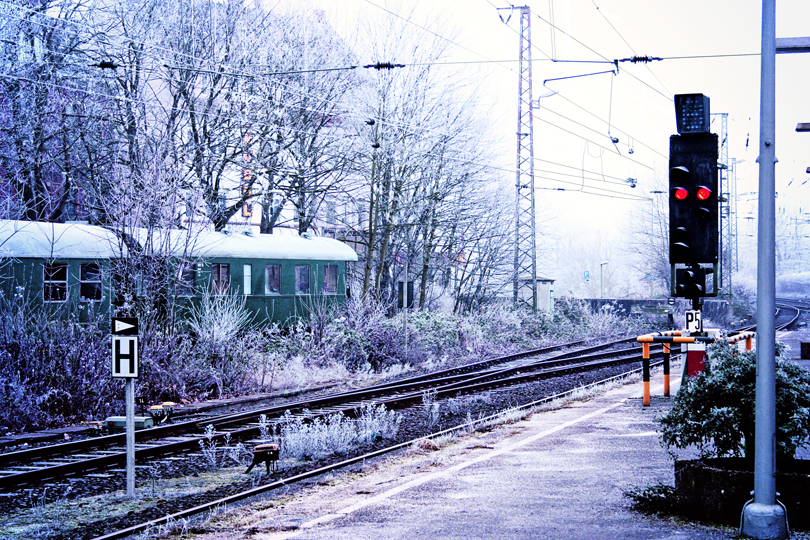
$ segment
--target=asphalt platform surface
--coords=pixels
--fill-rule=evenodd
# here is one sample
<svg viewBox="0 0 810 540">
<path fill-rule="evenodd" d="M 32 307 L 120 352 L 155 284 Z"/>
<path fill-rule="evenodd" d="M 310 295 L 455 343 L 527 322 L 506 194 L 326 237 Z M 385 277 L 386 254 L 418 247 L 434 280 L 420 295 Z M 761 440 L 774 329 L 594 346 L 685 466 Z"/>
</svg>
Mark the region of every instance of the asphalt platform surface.
<svg viewBox="0 0 810 540">
<path fill-rule="evenodd" d="M 644 515 L 632 510 L 627 490 L 661 483 L 674 485 L 672 459 L 660 445 L 655 418 L 665 413 L 672 399 L 664 397 L 660 371 L 653 378 L 651 407 L 642 407 L 642 384 L 638 382 L 615 388 L 591 399 L 571 403 L 559 409 L 534 414 L 529 418 L 488 432 L 472 434 L 435 451 L 416 451 L 354 474 L 316 485 L 270 508 L 247 512 L 231 523 L 231 530 L 202 536 L 211 539 L 390 539 L 648 539 L 727 539 L 735 537 L 737 530 Z M 673 396 L 679 379 L 673 376 Z"/>
</svg>

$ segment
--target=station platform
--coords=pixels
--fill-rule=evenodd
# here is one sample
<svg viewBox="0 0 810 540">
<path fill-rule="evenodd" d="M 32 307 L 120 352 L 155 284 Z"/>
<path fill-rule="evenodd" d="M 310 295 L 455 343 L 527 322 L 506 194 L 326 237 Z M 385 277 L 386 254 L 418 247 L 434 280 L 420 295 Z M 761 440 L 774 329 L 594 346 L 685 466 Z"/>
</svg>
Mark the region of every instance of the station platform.
<svg viewBox="0 0 810 540">
<path fill-rule="evenodd" d="M 572 402 L 558 409 L 533 414 L 530 418 L 459 438 L 436 451 L 415 450 L 316 485 L 258 510 L 247 507 L 228 519 L 230 530 L 196 536 L 207 540 L 354 539 L 538 539 L 709 540 L 734 538 L 739 532 L 734 528 L 714 527 L 644 515 L 632 510 L 626 491 L 660 484 L 674 485 L 673 462 L 659 441 L 656 418 L 668 410 L 672 399 L 664 397 L 660 378 L 653 377 L 651 407 L 642 407 L 642 382 L 616 387 L 586 401 Z M 672 394 L 677 390 L 679 378 L 673 377 Z"/>
</svg>

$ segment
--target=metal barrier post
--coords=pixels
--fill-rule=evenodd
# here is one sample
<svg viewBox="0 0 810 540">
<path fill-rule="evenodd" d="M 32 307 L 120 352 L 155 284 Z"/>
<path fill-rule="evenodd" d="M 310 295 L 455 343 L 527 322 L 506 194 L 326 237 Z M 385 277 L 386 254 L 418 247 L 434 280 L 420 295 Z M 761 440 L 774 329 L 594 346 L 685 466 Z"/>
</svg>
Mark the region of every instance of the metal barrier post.
<svg viewBox="0 0 810 540">
<path fill-rule="evenodd" d="M 650 348 L 649 343 L 645 342 L 642 344 L 643 348 L 643 406 L 650 406 Z"/>
<path fill-rule="evenodd" d="M 669 397 L 670 395 L 670 348 L 669 344 L 665 343 L 663 345 L 663 366 L 664 388 L 664 396 Z"/>
</svg>

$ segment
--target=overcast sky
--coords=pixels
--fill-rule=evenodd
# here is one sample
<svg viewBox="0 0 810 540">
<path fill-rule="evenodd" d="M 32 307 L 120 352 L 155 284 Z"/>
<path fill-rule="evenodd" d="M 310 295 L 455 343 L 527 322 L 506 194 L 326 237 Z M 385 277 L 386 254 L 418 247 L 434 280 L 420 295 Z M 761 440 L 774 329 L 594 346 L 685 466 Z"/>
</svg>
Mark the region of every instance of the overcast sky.
<svg viewBox="0 0 810 540">
<path fill-rule="evenodd" d="M 535 117 L 536 188 L 544 232 L 563 239 L 558 246 L 575 245 L 589 238 L 605 243 L 621 244 L 634 208 L 649 203 L 650 192 L 666 185 L 669 136 L 675 133 L 673 94 L 702 93 L 710 97 L 712 113 L 728 113 L 728 156 L 738 161 L 739 231 L 746 234 L 756 226 L 744 217 L 756 216 L 756 194 L 758 182 L 759 94 L 761 3 L 753 0 L 544 0 L 527 2 L 531 9 L 534 96 L 541 106 Z M 517 116 L 517 71 L 519 11 L 503 10 L 508 4 L 494 0 L 442 0 L 438 2 L 387 2 L 383 0 L 310 0 L 342 34 L 350 38 L 358 25 L 408 12 L 415 37 L 426 29 L 451 40 L 449 60 L 485 62 L 468 65 L 494 122 L 492 128 L 500 143 L 497 164 L 514 169 Z M 810 174 L 810 133 L 795 133 L 797 122 L 810 122 L 810 53 L 777 56 L 777 203 L 789 215 L 810 211 Z M 777 37 L 810 36 L 810 3 L 806 0 L 777 1 Z M 549 79 L 612 70 L 612 64 L 580 62 L 622 59 L 636 55 L 665 58 L 648 64 L 620 63 L 618 72 L 543 83 Z M 570 271 L 549 258 L 542 271 L 553 274 Z M 280 7 L 299 10 L 301 3 L 282 0 Z M 409 58 L 359 60 L 408 62 Z M 636 189 L 623 182 L 627 178 L 638 180 Z M 719 118 L 714 116 L 713 131 L 720 132 Z M 620 262 L 619 248 L 608 255 Z M 611 143 L 609 135 L 619 138 L 617 146 Z"/>
</svg>

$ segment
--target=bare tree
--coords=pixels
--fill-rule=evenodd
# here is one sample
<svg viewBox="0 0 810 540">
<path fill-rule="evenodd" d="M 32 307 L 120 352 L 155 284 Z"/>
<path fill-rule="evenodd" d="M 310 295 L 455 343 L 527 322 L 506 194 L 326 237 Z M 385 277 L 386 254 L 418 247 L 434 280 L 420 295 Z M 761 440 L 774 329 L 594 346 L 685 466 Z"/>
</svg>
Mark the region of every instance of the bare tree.
<svg viewBox="0 0 810 540">
<path fill-rule="evenodd" d="M 333 30 L 318 20 L 286 17 L 279 17 L 278 25 L 284 29 L 284 39 L 267 51 L 267 62 L 279 73 L 263 78 L 260 93 L 274 111 L 264 122 L 274 129 L 261 138 L 263 142 L 257 149 L 257 158 L 267 178 L 262 199 L 262 232 L 269 232 L 279 219 L 284 202 L 291 202 L 295 210 L 298 233 L 304 233 L 312 226 L 325 199 L 341 191 L 343 182 L 351 171 L 353 130 L 348 108 L 353 90 L 361 83 L 349 70 L 334 69 L 349 64 L 350 56 L 345 45 Z"/>
<path fill-rule="evenodd" d="M 52 221 L 61 220 L 63 216 L 82 217 L 93 202 L 87 200 L 88 185 L 107 172 L 110 161 L 110 149 L 102 141 L 107 120 L 99 110 L 94 92 L 98 90 L 86 48 L 90 38 L 84 30 L 89 7 L 82 1 L 42 1 L 20 4 L 3 4 L 0 19 L 0 56 L 4 73 L 0 81 L 0 162 L 7 217 Z"/>
<path fill-rule="evenodd" d="M 404 69 L 384 69 L 367 75 L 368 89 L 360 96 L 371 124 L 366 130 L 366 158 L 356 160 L 364 167 L 358 172 L 364 185 L 362 200 L 364 205 L 361 238 L 365 253 L 362 272 L 362 295 L 386 299 L 393 295 L 407 259 L 409 268 L 408 279 L 418 281 L 419 308 L 427 308 L 433 300 L 453 289 L 451 276 L 458 274 L 459 262 L 478 236 L 475 220 L 485 212 L 486 201 L 479 200 L 480 186 L 495 179 L 484 164 L 488 162 L 484 150 L 488 145 L 483 136 L 487 131 L 474 95 L 468 90 L 477 86 L 457 71 L 436 65 L 448 52 L 449 43 L 430 32 L 416 32 L 403 19 L 412 19 L 413 13 L 405 13 L 402 19 L 393 17 L 384 24 L 366 24 L 369 34 L 366 38 L 375 60 L 407 63 Z M 473 265 L 486 260 L 473 255 L 462 274 L 468 279 Z M 434 20 L 419 24 L 429 28 Z M 489 268 L 480 275 L 491 275 Z"/>
<path fill-rule="evenodd" d="M 669 259 L 669 224 L 668 189 L 665 178 L 657 174 L 652 181 L 653 188 L 650 193 L 650 201 L 636 206 L 629 221 L 631 228 L 628 232 L 630 237 L 629 248 L 631 256 L 630 264 L 640 274 L 647 277 L 655 284 L 659 294 L 667 294 L 670 289 L 671 273 Z"/>
</svg>

